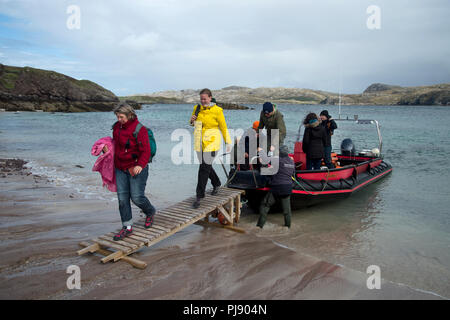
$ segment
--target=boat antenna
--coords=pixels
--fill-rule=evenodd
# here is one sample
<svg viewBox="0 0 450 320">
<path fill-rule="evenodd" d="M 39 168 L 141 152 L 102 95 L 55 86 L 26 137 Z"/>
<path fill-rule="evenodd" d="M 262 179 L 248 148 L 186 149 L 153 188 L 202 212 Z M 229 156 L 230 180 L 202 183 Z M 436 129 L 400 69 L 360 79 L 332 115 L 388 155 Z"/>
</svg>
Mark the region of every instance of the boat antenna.
<svg viewBox="0 0 450 320">
<path fill-rule="evenodd" d="M 341 119 L 341 100 L 342 84 L 342 67 L 343 66 L 339 65 L 339 83 L 340 81 L 339 88 L 339 119 Z"/>
</svg>

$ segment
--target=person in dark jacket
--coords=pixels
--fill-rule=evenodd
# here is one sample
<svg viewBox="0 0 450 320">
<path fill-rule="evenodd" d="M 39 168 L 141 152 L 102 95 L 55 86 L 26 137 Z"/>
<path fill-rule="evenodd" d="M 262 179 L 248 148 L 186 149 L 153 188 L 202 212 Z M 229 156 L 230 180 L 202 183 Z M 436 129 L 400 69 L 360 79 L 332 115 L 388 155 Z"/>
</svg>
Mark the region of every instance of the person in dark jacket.
<svg viewBox="0 0 450 320">
<path fill-rule="evenodd" d="M 257 154 L 257 149 L 261 146 L 260 139 L 260 135 L 264 139 L 266 139 L 264 135 L 261 135 L 258 131 L 259 121 L 255 121 L 252 126 L 252 128 L 249 128 L 240 138 L 237 144 L 235 159 L 236 157 L 236 163 L 240 170 L 244 171 L 248 170 L 259 169 L 260 165 L 257 159 L 253 159 Z"/>
<path fill-rule="evenodd" d="M 337 129 L 337 125 L 336 123 L 329 114 L 327 110 L 323 110 L 320 114 L 321 124 L 325 129 L 327 136 L 326 143 L 324 147 L 324 161 L 327 167 L 330 169 L 334 168 L 334 165 L 332 163 L 331 156 L 332 146 L 331 141 L 331 137 L 333 134 L 335 129 Z"/>
<path fill-rule="evenodd" d="M 126 103 L 121 103 L 114 111 L 118 121 L 113 125 L 114 155 L 114 162 L 120 215 L 123 227 L 121 231 L 112 238 L 116 241 L 121 240 L 125 237 L 131 235 L 133 231 L 132 211 L 131 207 L 130 200 L 143 211 L 146 216 L 144 224 L 145 228 L 150 228 L 153 222 L 153 217 L 156 211 L 152 204 L 145 195 L 145 189 L 148 176 L 148 164 L 151 153 L 149 137 L 147 130 L 143 126 L 139 131 L 136 139 L 133 134 L 139 122 L 134 109 Z M 103 152 L 108 152 L 104 148 Z"/>
<path fill-rule="evenodd" d="M 305 130 L 303 138 L 303 151 L 305 152 L 307 160 L 307 170 L 320 170 L 322 158 L 324 157 L 324 147 L 326 144 L 326 135 L 325 128 L 321 126 L 318 118 L 315 113 L 309 113 L 304 120 Z"/>
<path fill-rule="evenodd" d="M 258 227 L 263 228 L 267 218 L 267 215 L 270 209 L 275 203 L 276 199 L 280 199 L 282 206 L 285 224 L 283 225 L 290 228 L 291 224 L 291 210 L 290 199 L 292 191 L 292 178 L 295 174 L 295 164 L 293 160 L 289 155 L 289 149 L 284 145 L 279 148 L 279 163 L 278 170 L 274 175 L 270 176 L 268 184 L 270 186 L 270 190 L 266 195 L 262 201 L 259 210 L 260 215 L 257 224 Z M 269 160 L 267 156 L 262 148 L 258 148 L 259 156 L 263 158 L 263 162 L 267 163 Z"/>
<path fill-rule="evenodd" d="M 276 107 L 277 106 L 269 102 L 265 102 L 263 105 L 263 110 L 261 111 L 259 124 L 258 131 L 263 128 L 267 129 L 267 141 L 268 145 L 272 145 L 271 138 L 273 129 L 279 129 L 279 142 L 278 146 L 271 146 L 270 149 L 272 152 L 275 147 L 280 148 L 278 147 L 284 144 L 284 140 L 286 136 L 286 128 L 283 115 Z"/>
</svg>

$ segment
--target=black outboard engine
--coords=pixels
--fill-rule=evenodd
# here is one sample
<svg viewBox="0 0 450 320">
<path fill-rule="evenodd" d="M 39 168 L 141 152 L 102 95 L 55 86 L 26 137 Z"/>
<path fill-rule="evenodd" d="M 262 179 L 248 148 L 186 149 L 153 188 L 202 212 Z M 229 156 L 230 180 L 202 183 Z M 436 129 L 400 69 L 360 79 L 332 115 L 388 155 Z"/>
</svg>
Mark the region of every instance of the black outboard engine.
<svg viewBox="0 0 450 320">
<path fill-rule="evenodd" d="M 355 146 L 353 142 L 350 138 L 347 138 L 343 140 L 341 144 L 341 154 L 344 156 L 355 156 L 356 151 L 355 150 Z"/>
</svg>

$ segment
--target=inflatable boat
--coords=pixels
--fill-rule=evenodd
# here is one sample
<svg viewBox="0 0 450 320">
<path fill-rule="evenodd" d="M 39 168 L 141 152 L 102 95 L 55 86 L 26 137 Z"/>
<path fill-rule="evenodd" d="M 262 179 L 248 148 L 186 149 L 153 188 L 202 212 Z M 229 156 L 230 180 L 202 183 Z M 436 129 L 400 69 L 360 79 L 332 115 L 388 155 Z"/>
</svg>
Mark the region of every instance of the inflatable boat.
<svg viewBox="0 0 450 320">
<path fill-rule="evenodd" d="M 329 169 L 323 165 L 320 170 L 306 170 L 306 156 L 302 149 L 300 138 L 301 126 L 294 147 L 294 153 L 289 155 L 294 159 L 296 167 L 295 177 L 293 177 L 293 190 L 291 198 L 292 210 L 321 203 L 346 198 L 389 175 L 393 169 L 391 165 L 383 159 L 382 151 L 382 140 L 378 122 L 374 120 L 334 120 L 338 121 L 353 121 L 360 124 L 375 124 L 377 129 L 379 144 L 378 148 L 356 152 L 352 140 L 348 138 L 342 141 L 340 153 L 332 153 L 332 157 L 335 168 Z M 267 182 L 267 176 L 261 175 L 260 170 L 240 170 L 240 165 L 232 164 L 229 173 L 228 187 L 245 190 L 248 204 L 252 209 L 257 210 L 260 202 L 270 189 Z"/>
</svg>

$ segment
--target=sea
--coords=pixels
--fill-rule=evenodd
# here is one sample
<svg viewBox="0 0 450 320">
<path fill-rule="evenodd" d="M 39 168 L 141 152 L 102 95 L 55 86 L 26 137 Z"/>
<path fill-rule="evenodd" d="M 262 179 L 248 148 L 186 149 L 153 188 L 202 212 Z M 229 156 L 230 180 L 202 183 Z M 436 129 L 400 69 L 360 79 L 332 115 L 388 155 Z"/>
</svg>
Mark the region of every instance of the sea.
<svg viewBox="0 0 450 320">
<path fill-rule="evenodd" d="M 450 108 L 443 106 L 342 106 L 340 116 L 338 106 L 298 105 L 277 105 L 283 114 L 287 129 L 286 143 L 292 152 L 295 140 L 303 134 L 300 125 L 307 113 L 314 112 L 318 114 L 325 108 L 336 119 L 346 119 L 337 122 L 338 128 L 332 138 L 333 150 L 339 152 L 342 139 L 352 138 L 357 150 L 369 150 L 380 147 L 385 160 L 392 164 L 394 172 L 385 178 L 344 200 L 318 205 L 293 212 L 291 230 L 281 227 L 284 218 L 281 213 L 270 214 L 263 232 L 259 232 L 255 226 L 258 216 L 249 210 L 241 219 L 240 226 L 281 246 L 362 272 L 368 272 L 371 266 L 378 266 L 383 279 L 431 293 L 439 297 L 450 298 Z M 0 158 L 24 158 L 34 174 L 45 176 L 54 184 L 63 188 L 69 188 L 86 198 L 117 202 L 117 197 L 102 186 L 100 174 L 91 170 L 97 158 L 91 154 L 92 145 L 100 138 L 113 135 L 111 128 L 117 117 L 111 112 L 66 113 L 27 112 L 0 112 Z M 194 105 L 153 104 L 144 106 L 137 113 L 139 120 L 153 130 L 157 143 L 157 153 L 150 167 L 146 193 L 157 208 L 166 207 L 195 194 L 198 167 L 193 153 L 189 155 L 190 144 L 189 137 L 193 129 L 188 123 Z M 261 105 L 248 105 L 250 110 L 223 110 L 228 127 L 238 134 L 250 127 L 255 120 L 259 120 Z M 213 166 L 224 183 L 229 168 L 226 157 L 222 157 L 224 164 L 217 162 Z M 375 124 L 359 124 L 351 120 L 356 118 L 379 121 L 382 140 L 381 146 Z M 180 146 L 184 140 L 183 161 L 173 161 L 180 158 Z"/>
</svg>

